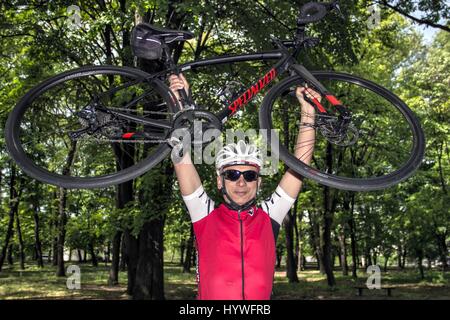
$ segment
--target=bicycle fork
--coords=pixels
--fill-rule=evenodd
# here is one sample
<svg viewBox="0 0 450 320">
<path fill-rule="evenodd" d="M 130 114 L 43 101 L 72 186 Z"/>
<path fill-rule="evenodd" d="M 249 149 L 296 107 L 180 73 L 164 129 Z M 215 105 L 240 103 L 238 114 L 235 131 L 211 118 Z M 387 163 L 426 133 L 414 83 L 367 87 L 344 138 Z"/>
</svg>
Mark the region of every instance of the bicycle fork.
<svg viewBox="0 0 450 320">
<path fill-rule="evenodd" d="M 341 131 L 340 133 L 345 135 L 347 128 L 351 121 L 351 114 L 345 106 L 329 91 L 302 65 L 295 64 L 291 66 L 295 74 L 301 76 L 306 82 L 310 84 L 334 107 L 335 107 L 339 114 L 339 120 Z M 304 96 L 305 100 L 311 104 L 319 113 L 319 115 L 327 115 L 328 113 L 325 108 L 317 98 L 309 99 L 305 94 Z"/>
</svg>

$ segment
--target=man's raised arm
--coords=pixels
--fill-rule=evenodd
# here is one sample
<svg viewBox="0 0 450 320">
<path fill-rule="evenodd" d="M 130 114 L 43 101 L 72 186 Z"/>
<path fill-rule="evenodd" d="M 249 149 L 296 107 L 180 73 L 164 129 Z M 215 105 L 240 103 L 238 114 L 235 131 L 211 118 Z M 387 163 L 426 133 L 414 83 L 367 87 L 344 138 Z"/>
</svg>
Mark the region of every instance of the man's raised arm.
<svg viewBox="0 0 450 320">
<path fill-rule="evenodd" d="M 300 126 L 295 147 L 295 156 L 303 162 L 308 165 L 311 163 L 315 142 L 315 130 L 312 126 L 315 122 L 315 110 L 303 97 L 303 93 L 306 89 L 306 96 L 311 99 L 316 98 L 320 101 L 321 98 L 319 94 L 313 90 L 302 87 L 297 87 L 296 94 L 301 106 L 301 113 Z M 296 173 L 289 169 L 282 178 L 279 185 L 290 197 L 297 198 L 297 197 L 302 185 L 302 181 Z"/>
<path fill-rule="evenodd" d="M 181 193 L 184 196 L 190 195 L 196 191 L 201 185 L 201 181 L 197 171 L 194 165 L 191 160 L 190 153 L 185 151 L 181 159 L 176 159 L 180 161 L 174 161 L 174 166 Z M 169 76 L 170 88 L 175 95 L 177 99 L 180 99 L 178 92 L 181 89 L 185 89 L 188 94 L 189 90 L 189 85 L 184 76 L 181 73 L 179 76 L 173 75 Z M 174 152 L 178 152 L 175 149 Z"/>
</svg>

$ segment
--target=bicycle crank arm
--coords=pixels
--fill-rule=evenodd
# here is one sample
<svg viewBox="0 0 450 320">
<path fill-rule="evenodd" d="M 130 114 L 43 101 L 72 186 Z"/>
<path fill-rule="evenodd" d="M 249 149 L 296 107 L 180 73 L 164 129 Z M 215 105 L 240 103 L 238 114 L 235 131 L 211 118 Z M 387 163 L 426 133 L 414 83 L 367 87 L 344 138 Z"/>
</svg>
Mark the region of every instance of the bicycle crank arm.
<svg viewBox="0 0 450 320">
<path fill-rule="evenodd" d="M 223 128 L 221 122 L 216 115 L 210 112 L 203 110 L 187 109 L 179 112 L 175 117 L 173 124 L 173 133 L 180 129 L 186 130 L 191 136 L 191 140 L 194 145 L 202 145 L 210 143 L 219 136 Z M 182 131 L 178 131 L 178 134 Z"/>
</svg>

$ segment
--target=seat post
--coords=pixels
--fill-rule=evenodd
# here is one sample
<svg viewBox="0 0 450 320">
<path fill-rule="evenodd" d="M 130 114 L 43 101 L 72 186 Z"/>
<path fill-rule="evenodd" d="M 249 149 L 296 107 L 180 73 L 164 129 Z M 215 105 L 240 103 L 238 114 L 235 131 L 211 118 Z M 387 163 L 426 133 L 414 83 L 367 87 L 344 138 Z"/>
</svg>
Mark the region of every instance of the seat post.
<svg viewBox="0 0 450 320">
<path fill-rule="evenodd" d="M 180 70 L 176 63 L 174 61 L 172 55 L 171 55 L 169 46 L 165 43 L 164 39 L 161 39 L 161 43 L 163 51 L 165 55 L 165 63 L 173 73 L 174 74 L 178 76 L 180 74 Z M 181 98 L 181 102 L 183 107 L 193 105 L 192 101 L 188 94 L 187 94 L 185 90 L 179 89 L 181 90 L 177 90 Z"/>
</svg>

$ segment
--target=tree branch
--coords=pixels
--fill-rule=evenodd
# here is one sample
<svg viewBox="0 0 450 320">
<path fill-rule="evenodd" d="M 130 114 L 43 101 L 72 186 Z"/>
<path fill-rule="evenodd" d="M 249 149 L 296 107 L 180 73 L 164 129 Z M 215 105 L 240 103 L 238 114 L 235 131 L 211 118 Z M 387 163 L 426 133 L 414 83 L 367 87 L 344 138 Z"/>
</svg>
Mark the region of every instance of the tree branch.
<svg viewBox="0 0 450 320">
<path fill-rule="evenodd" d="M 291 28 L 284 23 L 273 14 L 271 10 L 264 5 L 259 2 L 258 0 L 254 0 L 254 2 L 264 10 L 268 15 L 269 16 L 281 25 L 287 29 L 287 30 L 292 31 L 292 28 Z"/>
<path fill-rule="evenodd" d="M 423 24 L 446 31 L 446 32 L 450 32 L 450 27 L 443 25 L 441 25 L 425 19 L 421 19 L 417 18 L 390 4 L 386 1 L 385 0 L 381 0 L 377 3 L 386 7 L 387 7 L 396 12 L 410 19 L 419 24 Z"/>
</svg>

